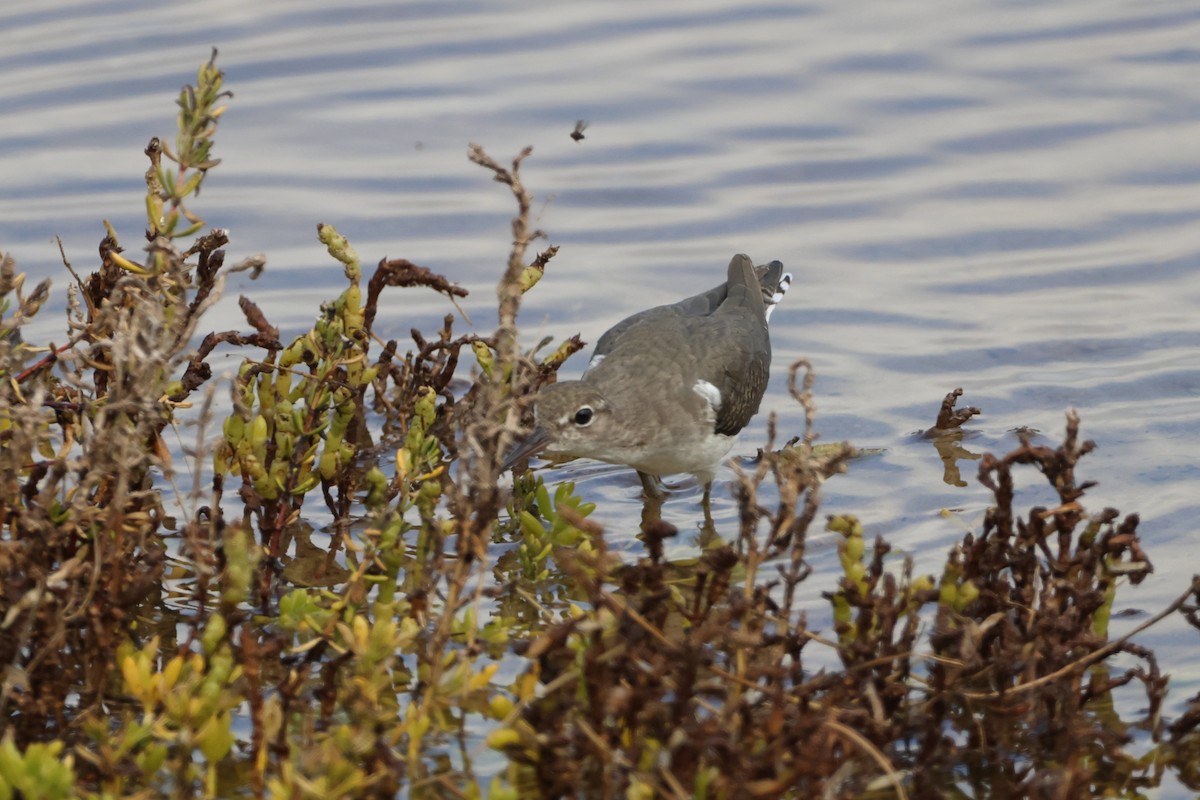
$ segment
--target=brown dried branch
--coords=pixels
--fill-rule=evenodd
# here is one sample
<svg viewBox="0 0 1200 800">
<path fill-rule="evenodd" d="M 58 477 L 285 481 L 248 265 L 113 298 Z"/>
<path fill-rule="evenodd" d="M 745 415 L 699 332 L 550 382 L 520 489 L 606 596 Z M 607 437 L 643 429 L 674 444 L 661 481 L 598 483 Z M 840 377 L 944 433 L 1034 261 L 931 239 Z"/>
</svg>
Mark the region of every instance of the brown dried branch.
<svg viewBox="0 0 1200 800">
<path fill-rule="evenodd" d="M 489 156 L 479 145 L 471 144 L 467 154 L 471 161 L 492 171 L 495 180 L 508 186 L 518 204 L 518 214 L 512 220 L 513 243 L 510 252 L 507 267 L 497 289 L 499 304 L 499 320 L 497 352 L 502 368 L 515 363 L 518 356 L 516 341 L 516 324 L 521 294 L 520 275 L 525 266 L 525 253 L 530 243 L 543 235 L 541 231 L 531 230 L 529 225 L 532 196 L 525 188 L 520 178 L 520 166 L 523 160 L 532 153 L 532 147 L 525 147 L 513 161 L 510 169 L 506 169 Z"/>
<path fill-rule="evenodd" d="M 385 259 L 380 261 L 368 284 L 367 298 L 364 307 L 364 327 L 369 333 L 372 329 L 373 323 L 376 316 L 378 300 L 384 287 L 402 287 L 425 286 L 445 295 L 451 299 L 469 296 L 466 289 L 425 267 L 419 266 L 405 259 Z"/>
<path fill-rule="evenodd" d="M 227 344 L 239 346 L 251 345 L 267 351 L 277 351 L 283 347 L 279 339 L 279 331 L 266 320 L 265 316 L 256 304 L 243 296 L 239 300 L 239 305 L 250 326 L 255 329 L 255 333 L 245 334 L 238 331 L 211 332 L 205 336 L 196 352 L 189 361 L 186 369 L 180 380 L 182 384 L 182 391 L 172 394 L 168 399 L 174 402 L 182 402 L 194 390 L 212 377 L 212 370 L 206 359 L 219 344 Z"/>
</svg>

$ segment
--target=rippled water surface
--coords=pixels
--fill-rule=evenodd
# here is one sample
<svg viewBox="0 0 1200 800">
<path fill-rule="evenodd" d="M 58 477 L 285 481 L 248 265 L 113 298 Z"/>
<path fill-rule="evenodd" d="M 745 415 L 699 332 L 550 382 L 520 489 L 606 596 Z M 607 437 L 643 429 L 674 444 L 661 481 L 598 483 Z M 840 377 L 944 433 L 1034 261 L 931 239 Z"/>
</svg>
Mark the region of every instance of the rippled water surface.
<svg viewBox="0 0 1200 800">
<path fill-rule="evenodd" d="M 233 285 L 251 292 L 288 336 L 308 327 L 318 302 L 340 290 L 341 274 L 314 238 L 317 221 L 334 222 L 369 262 L 386 255 L 429 265 L 473 290 L 466 307 L 481 332 L 493 326 L 492 289 L 507 252 L 512 199 L 464 156 L 472 140 L 502 161 L 533 144 L 523 174 L 539 200 L 538 223 L 563 250 L 522 311 L 524 340 L 581 333 L 589 342 L 625 314 L 714 285 L 734 252 L 786 262 L 798 280 L 774 318 L 775 374 L 764 408 L 778 412 L 782 434 L 798 433 L 803 419 L 784 389 L 786 365 L 803 355 L 814 363 L 821 438 L 887 449 L 826 484 L 825 511 L 853 513 L 931 570 L 967 525 L 977 525 L 990 497 L 974 481 L 975 461 L 959 462 L 966 487 L 948 484 L 935 448 L 912 434 L 931 425 L 942 395 L 962 385 L 966 403 L 984 408 L 963 445 L 971 454 L 1009 450 L 1021 425 L 1057 442 L 1067 408 L 1079 409 L 1085 435 L 1100 445 L 1080 471 L 1098 482 L 1090 504 L 1138 512 L 1156 577 L 1120 595 L 1129 627 L 1167 604 L 1196 572 L 1200 419 L 1200 6 L 1192 2 L 659 2 L 249 3 L 9 2 L 0 7 L 6 45 L 0 57 L 0 244 L 28 272 L 66 286 L 53 237 L 60 236 L 77 269 L 90 269 L 105 216 L 133 243 L 141 231 L 145 140 L 172 130 L 172 97 L 215 44 L 235 97 L 216 141 L 223 165 L 210 176 L 197 207 L 212 224 L 231 229 L 230 257 L 266 252 L 269 266 L 261 286 Z M 628 470 L 581 462 L 558 471 L 601 505 L 600 520 L 632 552 L 640 507 L 636 478 Z M 398 293 L 378 333 L 402 339 L 413 325 L 430 328 L 450 309 L 439 297 Z M 1196 634 L 1173 620 L 1144 638 L 1159 650 L 1196 648 Z M 665 512 L 683 531 L 696 530 L 698 492 L 684 489 Z M 737 452 L 749 455 L 765 439 L 765 413 L 742 436 Z M 831 541 L 816 539 L 813 564 L 828 574 L 837 564 Z M 1177 705 L 1200 687 L 1196 674 L 1176 674 L 1171 700 Z M 213 317 L 213 328 L 240 324 L 231 301 Z M 732 520 L 732 503 L 722 497 L 715 506 L 718 529 Z M 1050 499 L 1028 475 L 1029 503 Z M 582 143 L 568 137 L 580 117 L 589 123 Z"/>
</svg>

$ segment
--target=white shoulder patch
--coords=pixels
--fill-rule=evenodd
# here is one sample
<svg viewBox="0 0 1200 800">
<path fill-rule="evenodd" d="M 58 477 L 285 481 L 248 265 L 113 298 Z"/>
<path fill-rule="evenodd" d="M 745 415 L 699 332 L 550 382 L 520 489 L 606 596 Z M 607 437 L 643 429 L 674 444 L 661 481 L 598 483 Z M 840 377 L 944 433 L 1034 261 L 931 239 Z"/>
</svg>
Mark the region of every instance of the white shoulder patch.
<svg viewBox="0 0 1200 800">
<path fill-rule="evenodd" d="M 693 391 L 705 399 L 714 411 L 719 410 L 722 402 L 722 398 L 720 390 L 713 384 L 704 380 L 697 380 L 693 387 Z"/>
<path fill-rule="evenodd" d="M 594 356 L 589 362 L 587 367 L 585 368 L 584 373 L 585 374 L 592 369 L 599 365 L 605 357 L 602 353 Z"/>
</svg>

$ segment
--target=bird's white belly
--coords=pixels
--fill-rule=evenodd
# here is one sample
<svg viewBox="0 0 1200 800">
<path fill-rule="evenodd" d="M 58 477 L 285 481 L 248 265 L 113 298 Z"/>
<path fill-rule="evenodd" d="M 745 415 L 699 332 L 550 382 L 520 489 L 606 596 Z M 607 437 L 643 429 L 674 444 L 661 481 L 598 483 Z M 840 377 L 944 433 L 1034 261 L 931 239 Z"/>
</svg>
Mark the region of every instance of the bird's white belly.
<svg viewBox="0 0 1200 800">
<path fill-rule="evenodd" d="M 671 475 L 685 473 L 697 474 L 705 479 L 710 479 L 718 466 L 732 448 L 735 437 L 717 434 L 708 434 L 702 438 L 683 441 L 660 442 L 653 446 L 640 447 L 620 454 L 613 453 L 611 458 L 601 458 L 603 460 L 627 464 L 642 472 L 655 475 Z"/>
</svg>

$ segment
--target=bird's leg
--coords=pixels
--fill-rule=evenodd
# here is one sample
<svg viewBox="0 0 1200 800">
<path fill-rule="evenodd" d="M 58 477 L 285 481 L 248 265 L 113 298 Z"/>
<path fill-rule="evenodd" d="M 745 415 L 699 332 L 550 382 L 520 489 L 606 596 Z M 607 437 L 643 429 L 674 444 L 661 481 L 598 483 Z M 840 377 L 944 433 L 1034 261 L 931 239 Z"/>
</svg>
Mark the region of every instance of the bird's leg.
<svg viewBox="0 0 1200 800">
<path fill-rule="evenodd" d="M 703 519 L 699 526 L 699 534 L 698 543 L 703 550 L 707 551 L 725 543 L 717 533 L 715 524 L 711 512 L 709 492 L 706 488 L 702 503 Z"/>
<path fill-rule="evenodd" d="M 637 473 L 641 481 L 645 497 L 652 499 L 658 499 L 665 498 L 666 494 L 666 490 L 657 476 L 639 471 Z"/>
<path fill-rule="evenodd" d="M 666 493 L 653 497 L 644 497 L 641 519 L 641 530 L 646 531 L 652 524 L 660 522 L 662 519 L 661 511 L 666 498 Z"/>
<path fill-rule="evenodd" d="M 638 470 L 638 475 L 643 486 L 642 531 L 647 530 L 650 525 L 661 521 L 661 510 L 667 498 L 668 494 L 664 486 L 658 477 Z"/>
<path fill-rule="evenodd" d="M 711 521 L 711 495 L 712 481 L 708 481 L 704 486 L 702 501 L 702 507 L 706 520 Z"/>
</svg>

